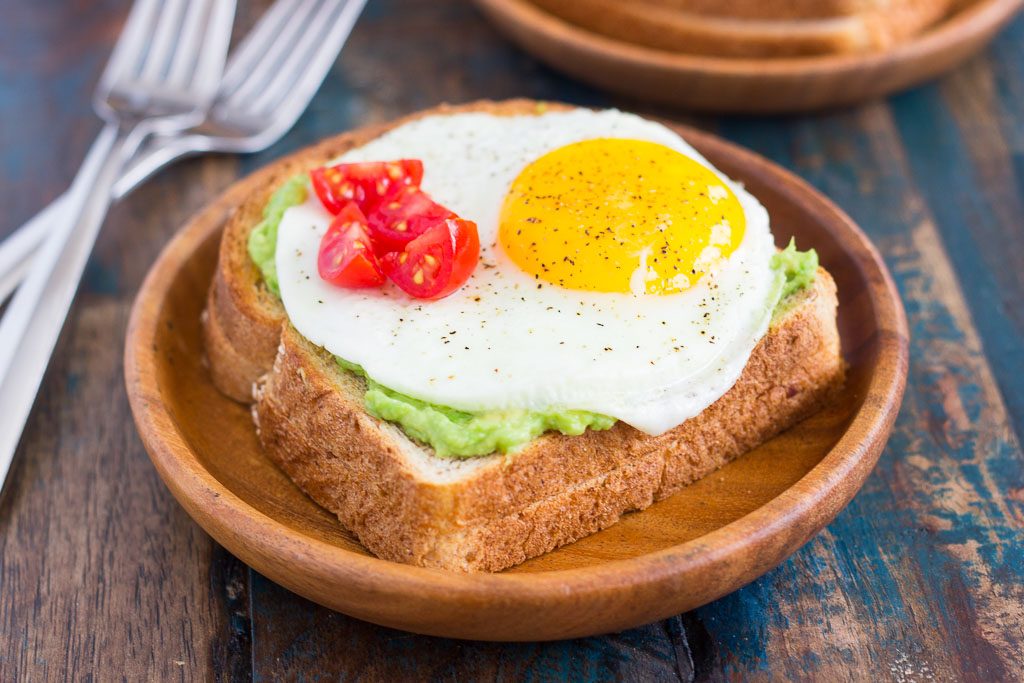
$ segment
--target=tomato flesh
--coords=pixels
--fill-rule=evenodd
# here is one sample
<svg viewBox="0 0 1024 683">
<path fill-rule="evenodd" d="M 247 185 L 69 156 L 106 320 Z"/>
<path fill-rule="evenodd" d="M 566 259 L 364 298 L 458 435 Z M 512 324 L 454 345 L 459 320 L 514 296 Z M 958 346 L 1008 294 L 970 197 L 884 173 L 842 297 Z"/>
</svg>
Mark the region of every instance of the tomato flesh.
<svg viewBox="0 0 1024 683">
<path fill-rule="evenodd" d="M 419 159 L 403 159 L 399 161 L 346 163 L 313 169 L 310 173 L 313 188 L 325 208 L 333 214 L 338 214 L 349 202 L 353 202 L 365 213 L 372 211 L 383 201 L 407 187 L 419 187 L 423 176 L 423 165 Z"/>
<path fill-rule="evenodd" d="M 367 215 L 371 235 L 377 254 L 403 250 L 408 243 L 442 221 L 458 217 L 452 211 L 434 201 L 429 195 L 415 187 L 407 187 L 378 205 L 377 209 Z"/>
<path fill-rule="evenodd" d="M 318 256 L 318 271 L 321 278 L 336 285 L 351 288 L 379 287 L 385 283 L 385 275 L 373 250 L 366 219 L 363 213 L 354 202 L 349 202 L 335 217 L 321 241 Z"/>
<path fill-rule="evenodd" d="M 380 287 L 388 277 L 402 290 L 414 297 L 425 299 L 439 299 L 452 293 L 467 281 L 476 265 L 480 253 L 479 237 L 475 223 L 460 218 L 420 189 L 423 173 L 422 161 L 414 159 L 405 159 L 397 161 L 347 163 L 313 169 L 310 173 L 313 188 L 325 208 L 336 216 L 321 241 L 318 256 L 318 271 L 323 280 L 348 288 Z"/>
<path fill-rule="evenodd" d="M 452 293 L 466 282 L 476 265 L 480 252 L 479 236 L 474 222 L 456 218 L 447 218 L 425 229 L 420 235 L 406 244 L 404 250 L 386 253 L 382 259 L 383 271 L 396 285 L 411 296 L 424 299 L 440 299 Z"/>
</svg>

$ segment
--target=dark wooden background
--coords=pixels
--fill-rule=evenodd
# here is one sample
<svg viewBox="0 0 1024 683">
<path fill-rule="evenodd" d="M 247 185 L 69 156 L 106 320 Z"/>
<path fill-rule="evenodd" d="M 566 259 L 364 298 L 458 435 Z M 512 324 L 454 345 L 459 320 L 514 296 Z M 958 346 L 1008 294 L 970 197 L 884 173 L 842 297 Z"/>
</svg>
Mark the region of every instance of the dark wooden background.
<svg viewBox="0 0 1024 683">
<path fill-rule="evenodd" d="M 338 63 L 297 128 L 267 152 L 250 157 L 214 156 L 186 161 L 164 172 L 111 211 L 0 501 L 0 680 L 332 679 L 519 679 L 756 680 L 806 678 L 825 680 L 1022 680 L 1024 663 L 1024 324 L 1024 19 L 1017 19 L 986 52 L 937 82 L 884 101 L 822 115 L 769 118 L 689 116 L 607 96 L 550 71 L 503 40 L 463 0 L 372 0 Z M 689 614 L 615 635 L 559 643 L 501 645 L 420 637 L 363 623 L 309 603 L 259 576 L 212 542 L 173 501 L 147 459 L 130 417 L 121 370 L 124 330 L 133 295 L 161 247 L 185 219 L 238 176 L 323 136 L 439 103 L 515 96 L 556 99 L 588 105 L 610 105 L 682 119 L 752 148 L 807 178 L 855 217 L 883 252 L 905 300 L 914 339 L 905 404 L 888 447 L 862 492 L 834 523 L 783 565 L 742 590 Z M 0 235 L 22 223 L 67 186 L 99 126 L 89 107 L 92 88 L 126 12 L 127 0 L 4 0 L 0 17 Z M 266 2 L 241 1 L 240 30 L 250 25 Z"/>
</svg>

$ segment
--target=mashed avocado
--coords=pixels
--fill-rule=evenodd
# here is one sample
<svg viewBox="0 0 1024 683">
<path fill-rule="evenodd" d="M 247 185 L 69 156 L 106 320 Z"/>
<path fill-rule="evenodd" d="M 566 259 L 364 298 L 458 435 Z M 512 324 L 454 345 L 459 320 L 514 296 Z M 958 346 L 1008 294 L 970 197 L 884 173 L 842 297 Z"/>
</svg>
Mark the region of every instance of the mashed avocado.
<svg viewBox="0 0 1024 683">
<path fill-rule="evenodd" d="M 366 410 L 375 417 L 397 424 L 407 435 L 432 447 L 437 455 L 443 457 L 468 457 L 513 451 L 548 431 L 557 431 L 567 435 L 580 435 L 587 429 L 604 430 L 615 425 L 615 418 L 579 410 L 537 412 L 524 410 L 493 411 L 470 413 L 426 402 L 400 394 L 377 383 L 367 376 L 361 367 L 337 357 L 338 367 L 363 377 L 368 384 L 364 398 Z M 262 274 L 268 290 L 279 296 L 275 257 L 278 226 L 286 209 L 306 201 L 307 191 L 305 176 L 298 176 L 288 181 L 273 194 L 263 212 L 263 219 L 249 234 L 248 249 L 250 256 Z M 792 239 L 786 249 L 774 255 L 770 266 L 778 273 L 778 298 L 774 314 L 777 318 L 786 310 L 789 297 L 812 283 L 818 266 L 818 257 L 814 250 L 798 252 Z"/>
<path fill-rule="evenodd" d="M 810 285 L 813 281 L 818 267 L 818 257 L 816 251 L 812 249 L 804 252 L 796 250 L 795 242 L 792 238 L 786 249 L 778 252 L 773 256 L 771 264 L 772 269 L 782 274 L 785 279 L 782 294 L 782 300 Z"/>
<path fill-rule="evenodd" d="M 415 399 L 389 389 L 368 378 L 360 366 L 335 356 L 337 363 L 342 369 L 363 377 L 367 383 L 367 391 L 364 397 L 367 412 L 380 419 L 398 424 L 408 436 L 430 445 L 439 457 L 467 457 L 508 452 L 528 443 L 545 432 L 554 430 L 567 435 L 580 435 L 588 428 L 596 430 L 608 429 L 616 422 L 614 418 L 579 410 L 537 412 L 522 410 L 491 411 L 476 413 L 465 412 Z"/>
<path fill-rule="evenodd" d="M 272 195 L 263 211 L 263 219 L 251 232 L 248 239 L 248 254 L 259 270 L 268 289 L 276 296 L 280 296 L 275 260 L 278 228 L 284 214 L 287 209 L 305 202 L 307 195 L 306 175 L 299 175 L 288 180 Z"/>
<path fill-rule="evenodd" d="M 782 283 L 780 296 L 774 308 L 773 317 L 773 322 L 788 311 L 792 301 L 791 296 L 799 292 L 813 283 L 819 262 L 816 251 L 812 249 L 807 251 L 797 251 L 794 238 L 792 239 L 785 249 L 778 252 L 772 257 L 771 267 L 781 279 Z"/>
</svg>

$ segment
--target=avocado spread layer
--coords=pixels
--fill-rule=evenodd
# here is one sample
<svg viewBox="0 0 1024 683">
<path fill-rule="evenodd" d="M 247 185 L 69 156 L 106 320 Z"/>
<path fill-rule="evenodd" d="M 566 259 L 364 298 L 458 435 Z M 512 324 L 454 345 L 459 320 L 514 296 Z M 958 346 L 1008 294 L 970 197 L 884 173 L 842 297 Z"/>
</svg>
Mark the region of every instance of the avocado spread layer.
<svg viewBox="0 0 1024 683">
<path fill-rule="evenodd" d="M 380 385 L 365 375 L 361 367 L 336 357 L 339 367 L 366 379 L 367 389 L 364 399 L 367 412 L 376 417 L 399 425 L 408 436 L 431 446 L 437 455 L 443 457 L 467 457 L 509 452 L 528 443 L 546 431 L 556 431 L 568 435 L 580 435 L 587 429 L 604 430 L 616 424 L 614 418 L 580 410 L 552 411 L 505 410 L 470 413 L 422 401 L 399 393 Z M 278 227 L 285 210 L 306 201 L 308 191 L 305 176 L 299 175 L 289 180 L 272 195 L 263 211 L 263 219 L 250 233 L 247 246 L 250 257 L 261 273 L 268 290 L 276 296 L 280 295 L 275 260 Z M 798 251 L 792 239 L 786 249 L 774 254 L 771 265 L 777 276 L 776 296 L 773 302 L 775 318 L 785 312 L 791 296 L 811 284 L 819 264 L 815 250 Z"/>
<path fill-rule="evenodd" d="M 305 202 L 308 192 L 305 175 L 298 175 L 285 182 L 270 198 L 263 212 L 263 219 L 251 232 L 248 239 L 248 253 L 260 272 L 268 290 L 278 297 L 280 296 L 276 265 L 276 250 L 278 229 L 283 216 L 287 209 Z"/>
<path fill-rule="evenodd" d="M 376 417 L 400 425 L 408 436 L 431 445 L 437 455 L 444 457 L 466 457 L 490 454 L 496 452 L 505 453 L 531 441 L 545 432 L 555 430 L 567 435 L 580 435 L 588 428 L 599 430 L 609 429 L 616 422 L 614 418 L 579 410 L 537 412 L 524 410 L 510 410 L 470 413 L 426 402 L 401 394 L 379 384 L 368 377 L 360 366 L 336 357 L 337 364 L 343 369 L 363 377 L 368 385 L 364 399 L 367 412 Z"/>
</svg>

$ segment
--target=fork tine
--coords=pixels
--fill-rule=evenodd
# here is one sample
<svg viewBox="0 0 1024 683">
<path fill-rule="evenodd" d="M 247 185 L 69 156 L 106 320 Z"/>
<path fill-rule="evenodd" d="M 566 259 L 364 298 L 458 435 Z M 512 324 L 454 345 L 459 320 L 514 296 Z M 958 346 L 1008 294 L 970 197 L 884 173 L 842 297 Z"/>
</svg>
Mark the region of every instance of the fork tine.
<svg viewBox="0 0 1024 683">
<path fill-rule="evenodd" d="M 119 78 L 126 75 L 134 75 L 139 72 L 147 51 L 147 43 L 150 39 L 154 22 L 159 9 L 158 0 L 137 0 L 132 7 L 121 34 L 107 63 L 100 80 L 100 88 L 107 88 Z"/>
<path fill-rule="evenodd" d="M 199 41 L 208 20 L 208 15 L 211 10 L 209 3 L 202 0 L 198 2 L 188 2 L 181 24 L 178 39 L 167 74 L 166 81 L 172 87 L 185 87 L 195 68 L 199 50 Z"/>
<path fill-rule="evenodd" d="M 305 39 L 285 56 L 285 58 L 270 75 L 269 80 L 256 90 L 253 98 L 243 105 L 249 115 L 262 113 L 268 99 L 278 99 L 267 97 L 276 94 L 283 88 L 286 92 L 295 81 L 296 67 L 300 68 L 307 62 L 307 55 L 312 54 L 322 42 L 322 37 L 330 30 L 333 15 L 344 2 L 344 0 L 325 0 L 308 22 L 308 27 L 304 33 Z"/>
<path fill-rule="evenodd" d="M 232 53 L 221 82 L 220 91 L 223 95 L 234 93 L 240 83 L 250 75 L 254 66 L 266 53 L 269 46 L 279 35 L 285 22 L 297 11 L 301 0 L 277 0 L 264 14 Z"/>
<path fill-rule="evenodd" d="M 249 111 L 258 115 L 265 114 L 287 106 L 284 100 L 295 101 L 299 113 L 304 110 L 307 102 L 317 90 L 336 59 L 342 45 L 346 40 L 367 0 L 329 0 L 321 14 L 316 17 L 321 30 L 314 40 L 308 41 L 308 50 L 293 52 L 268 84 L 259 91 L 259 95 L 248 107 Z"/>
<path fill-rule="evenodd" d="M 237 107 L 251 97 L 258 94 L 260 86 L 276 73 L 281 62 L 287 58 L 288 51 L 298 44 L 303 30 L 309 23 L 309 19 L 320 4 L 320 0 L 304 0 L 296 10 L 279 34 L 269 43 L 263 56 L 253 68 L 250 74 L 234 93 L 223 93 L 221 98 L 233 107 Z"/>
<path fill-rule="evenodd" d="M 256 90 L 256 96 L 246 104 L 246 111 L 251 114 L 259 115 L 265 111 L 267 99 L 276 99 L 275 95 L 282 89 L 288 91 L 305 65 L 308 55 L 313 53 L 322 42 L 325 34 L 329 33 L 338 8 L 344 4 L 345 0 L 325 0 L 308 22 L 308 28 L 304 34 L 302 41 L 289 50 L 282 64 L 269 75 L 269 80 Z"/>
<path fill-rule="evenodd" d="M 192 89 L 212 101 L 217 91 L 223 71 L 234 19 L 236 0 L 210 0 L 211 4 L 206 18 L 195 69 L 191 81 Z"/>
<path fill-rule="evenodd" d="M 294 109 L 293 122 L 305 110 L 308 102 L 315 94 L 338 57 L 368 0 L 348 0 L 327 37 L 318 47 L 315 53 L 308 61 L 308 67 L 303 71 L 294 88 L 291 97 Z M 274 107 L 277 103 L 272 103 L 268 106 Z"/>
<path fill-rule="evenodd" d="M 175 44 L 181 30 L 181 25 L 184 13 L 186 0 L 165 0 L 155 25 L 155 30 L 145 58 L 139 80 L 146 83 L 155 84 L 162 82 L 175 52 Z"/>
</svg>

